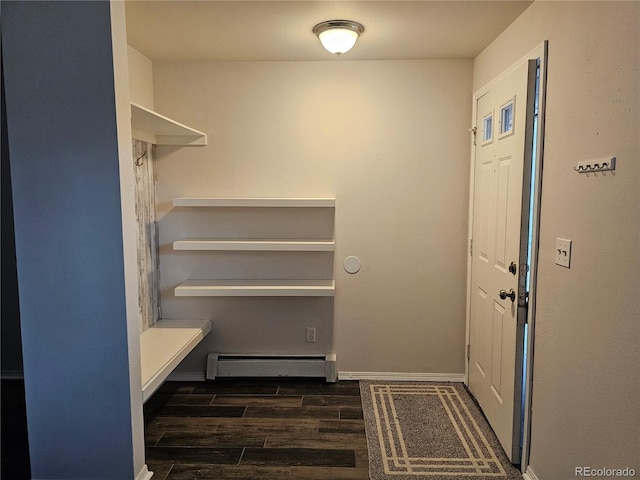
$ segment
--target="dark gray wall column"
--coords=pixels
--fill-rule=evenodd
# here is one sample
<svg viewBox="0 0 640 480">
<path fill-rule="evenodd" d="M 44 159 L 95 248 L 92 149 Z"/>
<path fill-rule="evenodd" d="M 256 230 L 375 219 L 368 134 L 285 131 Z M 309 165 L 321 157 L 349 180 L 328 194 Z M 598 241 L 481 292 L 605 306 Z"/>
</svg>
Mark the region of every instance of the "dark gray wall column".
<svg viewBox="0 0 640 480">
<path fill-rule="evenodd" d="M 2 43 L 4 58 L 18 277 L 28 424 L 33 478 L 94 478 L 125 479 L 134 477 L 131 408 L 118 155 L 113 64 L 109 2 L 2 2 Z"/>
</svg>

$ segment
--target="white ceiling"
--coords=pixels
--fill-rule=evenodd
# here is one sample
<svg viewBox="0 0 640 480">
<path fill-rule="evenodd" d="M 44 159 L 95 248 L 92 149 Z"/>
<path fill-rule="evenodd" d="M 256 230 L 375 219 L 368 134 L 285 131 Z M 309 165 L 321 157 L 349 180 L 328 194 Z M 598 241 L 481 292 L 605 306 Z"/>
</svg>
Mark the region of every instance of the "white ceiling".
<svg viewBox="0 0 640 480">
<path fill-rule="evenodd" d="M 312 29 L 317 22 L 334 19 L 346 19 L 358 21 L 364 25 L 365 31 L 352 51 L 340 58 L 347 60 L 474 58 L 530 5 L 532 1 L 486 1 L 482 0 L 466 1 L 451 0 L 441 1 L 362 0 L 358 1 L 298 0 L 268 1 L 211 0 L 189 1 L 126 0 L 128 43 L 154 61 L 204 60 L 219 61 L 272 61 L 335 60 L 334 56 L 323 50 Z"/>
</svg>

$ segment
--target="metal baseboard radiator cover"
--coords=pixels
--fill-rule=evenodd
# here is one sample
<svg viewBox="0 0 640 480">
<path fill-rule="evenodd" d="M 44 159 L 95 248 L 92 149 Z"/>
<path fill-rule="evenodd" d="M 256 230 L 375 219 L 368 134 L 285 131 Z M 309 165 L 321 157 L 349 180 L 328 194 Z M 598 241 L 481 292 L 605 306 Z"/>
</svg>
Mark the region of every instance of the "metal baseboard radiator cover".
<svg viewBox="0 0 640 480">
<path fill-rule="evenodd" d="M 214 352 L 209 354 L 207 360 L 206 379 L 211 380 L 224 377 L 314 377 L 325 378 L 327 382 L 336 382 L 337 377 L 336 354 L 292 355 L 244 354 L 227 354 Z"/>
</svg>

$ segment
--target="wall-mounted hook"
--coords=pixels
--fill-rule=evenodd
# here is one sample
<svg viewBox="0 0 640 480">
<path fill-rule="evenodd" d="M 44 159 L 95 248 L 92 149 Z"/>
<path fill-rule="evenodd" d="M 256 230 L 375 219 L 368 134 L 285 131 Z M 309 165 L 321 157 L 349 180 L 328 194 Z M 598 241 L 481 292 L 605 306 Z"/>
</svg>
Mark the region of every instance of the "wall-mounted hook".
<svg viewBox="0 0 640 480">
<path fill-rule="evenodd" d="M 135 164 L 138 168 L 139 167 L 143 165 L 142 159 L 147 156 L 147 150 L 145 150 L 145 152 L 139 157 L 135 160 Z"/>
<path fill-rule="evenodd" d="M 610 158 L 579 162 L 574 168 L 574 171 L 581 173 L 599 172 L 608 171 L 614 171 L 616 166 L 616 157 L 610 157 Z"/>
</svg>

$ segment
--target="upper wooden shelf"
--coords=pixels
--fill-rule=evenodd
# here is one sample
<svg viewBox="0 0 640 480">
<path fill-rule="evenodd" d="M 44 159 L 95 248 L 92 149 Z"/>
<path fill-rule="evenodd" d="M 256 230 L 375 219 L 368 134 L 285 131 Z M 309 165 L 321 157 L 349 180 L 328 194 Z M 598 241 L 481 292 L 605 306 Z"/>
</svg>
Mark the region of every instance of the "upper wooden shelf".
<svg viewBox="0 0 640 480">
<path fill-rule="evenodd" d="M 173 198 L 173 207 L 335 207 L 335 198 L 233 198 L 211 197 L 185 197 L 183 198 Z"/>
<path fill-rule="evenodd" d="M 335 251 L 335 240 L 295 240 L 273 239 L 186 239 L 173 242 L 173 250 L 212 251 Z"/>
<path fill-rule="evenodd" d="M 203 146 L 207 145 L 207 135 L 204 133 L 182 124 L 135 103 L 131 102 L 131 114 L 132 134 L 134 138 L 158 145 L 191 146 Z"/>
<path fill-rule="evenodd" d="M 335 280 L 254 280 L 188 280 L 174 289 L 175 296 L 224 296 L 229 297 L 233 296 L 286 297 L 303 297 L 334 296 L 335 290 Z"/>
</svg>

